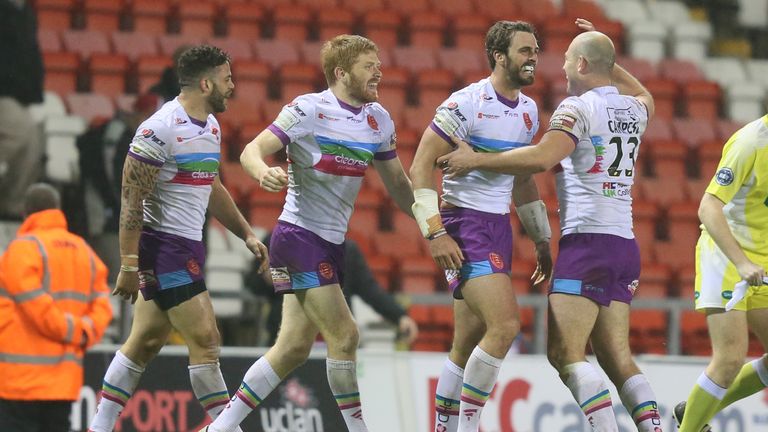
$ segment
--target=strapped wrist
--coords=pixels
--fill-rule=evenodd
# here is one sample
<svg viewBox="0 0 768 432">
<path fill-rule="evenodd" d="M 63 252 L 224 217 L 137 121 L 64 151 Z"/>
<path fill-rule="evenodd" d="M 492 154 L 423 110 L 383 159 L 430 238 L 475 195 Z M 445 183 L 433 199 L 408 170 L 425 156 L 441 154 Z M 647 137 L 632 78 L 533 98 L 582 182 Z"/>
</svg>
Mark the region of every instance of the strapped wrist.
<svg viewBox="0 0 768 432">
<path fill-rule="evenodd" d="M 428 239 L 440 231 L 444 229 L 439 212 L 438 201 L 438 196 L 435 190 L 427 188 L 414 189 L 414 203 L 412 206 L 412 211 L 423 236 Z"/>
<path fill-rule="evenodd" d="M 545 241 L 548 242 L 551 238 L 551 230 L 547 214 L 546 206 L 542 200 L 537 200 L 516 207 L 517 214 L 528 236 L 536 243 Z"/>
</svg>

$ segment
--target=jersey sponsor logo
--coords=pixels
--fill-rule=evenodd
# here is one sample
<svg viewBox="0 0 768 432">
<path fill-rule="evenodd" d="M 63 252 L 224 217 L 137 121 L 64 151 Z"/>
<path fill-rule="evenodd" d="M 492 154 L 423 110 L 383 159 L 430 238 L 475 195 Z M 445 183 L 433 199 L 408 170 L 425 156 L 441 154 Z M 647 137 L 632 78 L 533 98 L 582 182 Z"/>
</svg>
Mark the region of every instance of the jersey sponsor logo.
<svg viewBox="0 0 768 432">
<path fill-rule="evenodd" d="M 371 129 L 378 131 L 380 129 L 376 120 L 372 115 L 368 114 L 367 117 L 367 122 Z"/>
<path fill-rule="evenodd" d="M 637 116 L 633 113 L 631 108 L 626 108 L 622 109 L 607 107 L 608 119 L 608 125 L 610 132 L 618 134 L 632 134 L 636 135 L 640 133 L 639 130 L 640 130 Z"/>
<path fill-rule="evenodd" d="M 187 269 L 191 274 L 196 276 L 200 274 L 200 267 L 196 260 L 193 258 L 189 258 L 186 263 Z"/>
<path fill-rule="evenodd" d="M 497 119 L 501 117 L 498 115 L 482 113 L 483 112 L 479 112 L 477 117 L 479 118 L 477 119 L 484 119 L 482 118 L 489 119 Z"/>
<path fill-rule="evenodd" d="M 141 136 L 147 139 L 143 141 L 148 140 L 158 145 L 163 146 L 165 145 L 165 142 L 158 138 L 155 133 L 152 129 L 143 129 L 141 132 Z"/>
<path fill-rule="evenodd" d="M 502 259 L 500 255 L 492 251 L 489 255 L 489 260 L 492 265 L 497 269 L 502 269 L 503 267 L 503 263 Z"/>
<path fill-rule="evenodd" d="M 529 114 L 526 112 L 524 112 L 523 115 L 524 122 L 527 129 L 529 131 L 532 129 L 533 125 L 532 119 L 531 119 Z"/>
<path fill-rule="evenodd" d="M 335 121 L 339 121 L 340 119 L 336 117 L 329 116 L 321 112 L 319 113 L 318 114 L 318 118 L 322 120 Z"/>
<path fill-rule="evenodd" d="M 291 108 L 298 114 L 302 117 L 306 117 L 306 113 L 300 108 L 297 102 L 291 102 L 286 106 Z"/>
<path fill-rule="evenodd" d="M 325 279 L 332 279 L 334 275 L 334 272 L 332 267 L 329 263 L 325 262 L 323 262 L 319 264 L 318 269 L 319 274 Z"/>
<path fill-rule="evenodd" d="M 631 195 L 631 186 L 626 184 L 615 182 L 603 182 L 602 187 L 603 196 L 611 198 L 623 197 L 627 197 Z"/>
<path fill-rule="evenodd" d="M 715 180 L 719 185 L 723 186 L 727 186 L 733 183 L 734 178 L 734 174 L 732 169 L 727 167 L 723 167 L 716 173 Z"/>
</svg>

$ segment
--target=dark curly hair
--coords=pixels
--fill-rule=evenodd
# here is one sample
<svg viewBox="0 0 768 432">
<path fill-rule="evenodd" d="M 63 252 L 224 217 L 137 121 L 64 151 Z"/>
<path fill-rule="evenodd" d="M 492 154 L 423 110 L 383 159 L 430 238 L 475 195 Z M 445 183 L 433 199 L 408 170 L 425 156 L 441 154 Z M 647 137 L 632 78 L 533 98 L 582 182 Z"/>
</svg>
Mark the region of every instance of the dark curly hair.
<svg viewBox="0 0 768 432">
<path fill-rule="evenodd" d="M 485 41 L 485 48 L 490 67 L 493 71 L 495 67 L 496 61 L 493 56 L 494 52 L 500 52 L 506 55 L 513 37 L 516 32 L 525 32 L 537 35 L 533 25 L 527 22 L 521 21 L 498 21 L 488 30 Z"/>
<path fill-rule="evenodd" d="M 192 85 L 215 68 L 223 64 L 230 62 L 230 57 L 226 52 L 217 47 L 206 45 L 199 45 L 187 49 L 178 57 L 177 71 L 180 87 L 184 87 Z"/>
</svg>

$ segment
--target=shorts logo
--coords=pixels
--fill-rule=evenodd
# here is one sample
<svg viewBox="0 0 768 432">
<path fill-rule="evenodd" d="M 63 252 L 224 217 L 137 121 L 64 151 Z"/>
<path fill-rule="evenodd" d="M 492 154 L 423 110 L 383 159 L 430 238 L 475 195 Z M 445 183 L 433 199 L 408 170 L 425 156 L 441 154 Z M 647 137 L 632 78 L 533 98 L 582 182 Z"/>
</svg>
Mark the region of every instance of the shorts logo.
<svg viewBox="0 0 768 432">
<path fill-rule="evenodd" d="M 287 267 L 281 267 L 277 268 L 270 268 L 270 273 L 273 285 L 277 287 L 286 285 L 290 286 L 290 275 L 288 271 Z"/>
<path fill-rule="evenodd" d="M 318 269 L 321 276 L 326 279 L 330 279 L 334 277 L 334 272 L 332 267 L 329 263 L 323 262 L 321 264 L 320 262 Z"/>
<path fill-rule="evenodd" d="M 729 300 L 731 299 L 733 295 L 733 291 L 728 290 L 722 292 L 722 297 Z"/>
<path fill-rule="evenodd" d="M 197 262 L 194 258 L 189 258 L 186 264 L 188 270 L 191 274 L 195 275 L 199 275 L 200 273 L 200 268 Z"/>
<path fill-rule="evenodd" d="M 694 298 L 695 300 L 699 299 L 700 295 L 700 292 L 696 291 L 694 294 Z"/>
<path fill-rule="evenodd" d="M 144 289 L 150 287 L 157 286 L 158 282 L 154 275 L 154 270 L 143 270 L 139 272 L 139 285 L 140 289 Z"/>
<path fill-rule="evenodd" d="M 458 270 L 450 269 L 452 270 L 445 270 L 445 275 L 446 279 L 449 284 L 459 279 L 460 273 Z"/>
<path fill-rule="evenodd" d="M 636 291 L 638 288 L 639 284 L 639 280 L 633 280 L 627 287 L 630 292 L 632 296 L 634 296 Z"/>
<path fill-rule="evenodd" d="M 726 167 L 722 167 L 716 174 L 715 179 L 717 183 L 722 186 L 727 186 L 732 183 L 734 179 L 734 175 L 732 169 Z"/>
<path fill-rule="evenodd" d="M 489 260 L 492 265 L 497 269 L 502 269 L 503 267 L 503 262 L 500 255 L 492 251 L 489 255 Z"/>
</svg>

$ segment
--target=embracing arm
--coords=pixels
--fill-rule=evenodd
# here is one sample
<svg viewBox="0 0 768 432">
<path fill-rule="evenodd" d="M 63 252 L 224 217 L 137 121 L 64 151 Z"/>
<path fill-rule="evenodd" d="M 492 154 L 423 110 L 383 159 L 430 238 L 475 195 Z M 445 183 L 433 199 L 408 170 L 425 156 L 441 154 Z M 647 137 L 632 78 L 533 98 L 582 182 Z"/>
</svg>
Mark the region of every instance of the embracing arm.
<svg viewBox="0 0 768 432">
<path fill-rule="evenodd" d="M 265 129 L 253 140 L 244 149 L 240 157 L 240 162 L 247 173 L 259 182 L 260 186 L 264 189 L 270 192 L 278 192 L 286 186 L 288 182 L 288 176 L 281 167 L 269 167 L 263 159 L 267 156 L 275 153 L 283 148 L 283 143 L 279 137 L 269 129 Z"/>
</svg>

